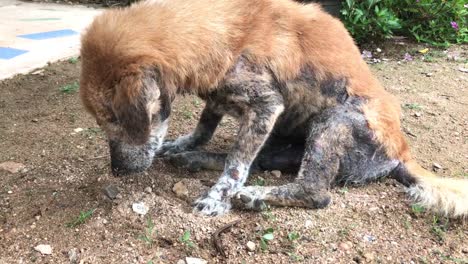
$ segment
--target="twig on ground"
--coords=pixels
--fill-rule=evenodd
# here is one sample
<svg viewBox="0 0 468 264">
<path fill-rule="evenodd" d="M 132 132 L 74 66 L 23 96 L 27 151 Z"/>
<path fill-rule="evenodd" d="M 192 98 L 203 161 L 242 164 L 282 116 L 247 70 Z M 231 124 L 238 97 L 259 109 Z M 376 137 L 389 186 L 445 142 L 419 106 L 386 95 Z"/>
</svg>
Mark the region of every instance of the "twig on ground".
<svg viewBox="0 0 468 264">
<path fill-rule="evenodd" d="M 225 232 L 241 221 L 242 220 L 238 219 L 236 220 L 231 222 L 223 226 L 217 230 L 216 231 L 212 236 L 212 238 L 216 251 L 220 254 L 225 258 L 227 257 L 227 256 L 222 246 L 221 245 L 220 239 L 219 237 L 221 233 Z"/>
</svg>

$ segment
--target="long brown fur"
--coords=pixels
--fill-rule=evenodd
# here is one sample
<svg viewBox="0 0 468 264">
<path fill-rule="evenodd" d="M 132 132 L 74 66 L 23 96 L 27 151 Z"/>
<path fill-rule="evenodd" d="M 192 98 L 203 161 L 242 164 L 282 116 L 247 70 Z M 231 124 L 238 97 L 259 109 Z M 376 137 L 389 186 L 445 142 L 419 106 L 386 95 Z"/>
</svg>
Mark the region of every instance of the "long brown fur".
<svg viewBox="0 0 468 264">
<path fill-rule="evenodd" d="M 280 82 L 294 80 L 304 67 L 311 67 L 318 82 L 327 78 L 344 78 L 348 80 L 347 90 L 348 94 L 368 99 L 362 109 L 376 138 L 384 147 L 388 156 L 408 164 L 413 163 L 407 143 L 400 129 L 400 106 L 396 99 L 386 91 L 372 75 L 353 40 L 340 21 L 323 11 L 317 4 L 304 5 L 288 0 L 236 0 L 230 1 L 208 0 L 193 1 L 181 0 L 140 2 L 127 9 L 107 11 L 93 22 L 82 39 L 82 54 L 86 54 L 83 64 L 82 99 L 88 110 L 101 119 L 111 118 L 100 103 L 102 94 L 114 95 L 114 102 L 108 102 L 115 108 L 138 99 L 142 92 L 141 85 L 128 85 L 127 90 L 117 92 L 111 88 L 123 80 L 131 82 L 130 76 L 141 76 L 144 70 L 153 67 L 158 69 L 162 77 L 161 84 L 170 94 L 185 92 L 201 95 L 207 94 L 217 88 L 230 68 L 242 54 L 255 64 L 269 68 Z M 411 174 L 422 174 L 413 167 L 409 166 Z"/>
</svg>

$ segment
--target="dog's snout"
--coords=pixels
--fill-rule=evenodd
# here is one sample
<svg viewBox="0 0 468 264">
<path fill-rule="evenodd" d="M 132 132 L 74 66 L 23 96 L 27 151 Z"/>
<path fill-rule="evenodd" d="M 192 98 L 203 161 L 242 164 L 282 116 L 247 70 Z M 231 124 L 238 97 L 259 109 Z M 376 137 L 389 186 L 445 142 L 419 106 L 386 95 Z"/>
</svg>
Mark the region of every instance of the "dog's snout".
<svg viewBox="0 0 468 264">
<path fill-rule="evenodd" d="M 121 142 L 110 140 L 109 145 L 111 160 L 111 167 L 112 173 L 116 176 L 122 176 L 130 174 L 135 173 L 141 172 L 147 169 L 151 164 L 154 156 L 154 152 L 146 146 L 134 146 Z"/>
</svg>

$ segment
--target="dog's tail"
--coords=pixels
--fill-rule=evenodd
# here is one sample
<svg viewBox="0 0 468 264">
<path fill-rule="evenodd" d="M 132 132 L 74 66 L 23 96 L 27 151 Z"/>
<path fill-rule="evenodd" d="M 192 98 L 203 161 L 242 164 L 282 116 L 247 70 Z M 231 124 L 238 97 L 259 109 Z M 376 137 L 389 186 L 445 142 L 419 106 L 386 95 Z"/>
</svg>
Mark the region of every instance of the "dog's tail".
<svg viewBox="0 0 468 264">
<path fill-rule="evenodd" d="M 468 216 L 468 180 L 464 179 L 438 177 L 422 167 L 414 160 L 409 160 L 399 165 L 393 174 L 396 180 L 406 186 L 406 192 L 415 203 L 426 209 L 445 216 L 455 218 Z"/>
</svg>

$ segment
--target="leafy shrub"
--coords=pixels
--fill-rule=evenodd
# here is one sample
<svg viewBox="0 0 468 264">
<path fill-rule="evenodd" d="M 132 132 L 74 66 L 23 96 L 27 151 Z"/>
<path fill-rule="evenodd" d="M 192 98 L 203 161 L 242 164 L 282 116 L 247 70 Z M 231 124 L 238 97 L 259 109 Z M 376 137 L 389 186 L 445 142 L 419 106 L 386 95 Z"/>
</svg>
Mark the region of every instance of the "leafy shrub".
<svg viewBox="0 0 468 264">
<path fill-rule="evenodd" d="M 402 28 L 399 20 L 392 11 L 385 7 L 382 0 L 366 0 L 362 1 L 358 0 L 347 0 L 343 2 L 343 7 L 341 10 L 342 18 L 345 25 L 355 39 L 359 42 L 365 41 L 369 38 L 379 40 L 392 37 L 394 30 Z"/>
<path fill-rule="evenodd" d="M 451 43 L 468 43 L 468 4 L 465 3 L 466 0 L 345 0 L 342 5 L 341 13 L 343 22 L 356 40 L 361 42 L 370 38 L 377 40 L 391 37 L 395 33 L 406 35 L 414 38 L 419 42 L 424 42 L 439 46 L 447 46 Z"/>
<path fill-rule="evenodd" d="M 392 8 L 398 17 L 404 21 L 403 27 L 405 35 L 411 35 L 419 42 L 424 42 L 439 46 L 447 46 L 451 43 L 468 43 L 468 6 L 464 0 L 400 0 L 401 4 L 396 5 Z"/>
</svg>

